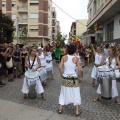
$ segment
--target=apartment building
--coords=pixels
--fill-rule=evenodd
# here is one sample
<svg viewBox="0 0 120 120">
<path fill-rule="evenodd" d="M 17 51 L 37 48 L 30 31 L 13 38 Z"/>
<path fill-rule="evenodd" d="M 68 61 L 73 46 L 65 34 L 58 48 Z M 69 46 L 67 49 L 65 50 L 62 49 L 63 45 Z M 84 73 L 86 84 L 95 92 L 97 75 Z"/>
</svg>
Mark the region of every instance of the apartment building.
<svg viewBox="0 0 120 120">
<path fill-rule="evenodd" d="M 41 44 L 45 46 L 51 39 L 51 7 L 52 5 L 51 0 L 0 0 L 0 9 L 2 9 L 3 13 L 4 13 L 8 16 L 11 17 L 14 22 L 14 25 L 16 29 L 15 35 L 17 38 L 18 39 L 13 42 L 16 43 L 20 43 L 21 39 L 19 38 L 23 27 L 26 27 L 27 29 L 28 44 L 32 45 L 34 44 L 38 45 Z"/>
<path fill-rule="evenodd" d="M 57 33 L 57 34 L 61 32 L 60 22 L 58 20 L 57 22 L 57 27 L 56 25 Z"/>
<path fill-rule="evenodd" d="M 119 34 L 120 28 L 120 0 L 89 0 L 88 6 L 87 10 L 88 8 L 88 16 L 89 16 L 87 25 L 89 32 L 94 32 L 96 41 L 98 42 L 107 41 L 115 42 L 116 41 L 120 41 L 120 32 Z"/>
<path fill-rule="evenodd" d="M 80 19 L 76 20 L 76 21 L 72 23 L 70 32 L 69 33 L 69 38 L 71 39 L 72 36 L 77 36 L 82 37 L 83 33 L 87 31 L 87 25 L 86 27 L 87 23 L 87 19 Z"/>
<path fill-rule="evenodd" d="M 51 9 L 52 15 L 52 40 L 55 40 L 56 39 L 57 31 L 57 15 L 55 7 L 52 7 L 52 11 Z"/>
</svg>

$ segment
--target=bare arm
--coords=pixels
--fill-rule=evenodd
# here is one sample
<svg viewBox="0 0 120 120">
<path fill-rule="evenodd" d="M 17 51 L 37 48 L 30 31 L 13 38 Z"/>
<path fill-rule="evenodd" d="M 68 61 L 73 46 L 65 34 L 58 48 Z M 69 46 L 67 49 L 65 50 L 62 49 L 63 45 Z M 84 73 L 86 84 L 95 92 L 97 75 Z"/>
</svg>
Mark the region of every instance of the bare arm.
<svg viewBox="0 0 120 120">
<path fill-rule="evenodd" d="M 119 66 L 117 66 L 114 68 L 112 69 L 115 70 L 120 69 L 120 61 L 118 56 L 116 59 L 116 61 L 118 65 Z"/>
<path fill-rule="evenodd" d="M 76 58 L 76 64 L 78 68 L 78 77 L 81 78 L 82 78 L 82 73 L 81 69 L 80 62 L 78 58 Z"/>
<path fill-rule="evenodd" d="M 28 56 L 26 56 L 25 61 L 25 67 L 29 68 L 30 66 L 28 63 Z"/>
<path fill-rule="evenodd" d="M 94 55 L 96 54 L 95 48 L 94 48 L 93 44 L 91 45 Z"/>
<path fill-rule="evenodd" d="M 64 58 L 63 56 L 59 65 L 59 69 L 61 77 L 63 76 L 63 69 L 62 69 L 64 62 Z"/>
<path fill-rule="evenodd" d="M 104 65 L 106 60 L 107 56 L 104 56 L 103 60 L 101 61 L 100 66 Z"/>
<path fill-rule="evenodd" d="M 36 56 L 38 64 L 38 65 L 34 70 L 33 68 L 33 72 L 36 71 L 37 71 L 37 69 L 41 67 L 41 63 L 39 58 L 40 57 Z"/>
</svg>

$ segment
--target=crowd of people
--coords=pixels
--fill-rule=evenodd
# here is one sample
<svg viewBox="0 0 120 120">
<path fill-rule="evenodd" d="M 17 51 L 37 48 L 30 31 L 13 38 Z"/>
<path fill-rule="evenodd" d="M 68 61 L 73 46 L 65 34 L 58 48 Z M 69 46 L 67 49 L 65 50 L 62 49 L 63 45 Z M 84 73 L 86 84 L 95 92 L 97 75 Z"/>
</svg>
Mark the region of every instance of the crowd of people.
<svg viewBox="0 0 120 120">
<path fill-rule="evenodd" d="M 57 46 L 55 48 L 49 44 L 48 43 L 45 47 L 37 46 L 23 46 L 21 49 L 18 44 L 10 46 L 5 47 L 3 43 L 1 43 L 0 46 L 0 87 L 2 87 L 6 85 L 3 81 L 4 75 L 7 75 L 8 81 L 8 82 L 12 82 L 17 77 L 22 79 L 22 75 L 24 75 L 23 85 L 22 88 L 22 92 L 23 94 L 22 99 L 26 99 L 27 98 L 30 91 L 29 87 L 33 84 L 35 84 L 35 90 L 37 94 L 41 94 L 41 98 L 46 101 L 46 97 L 44 95 L 44 88 L 43 86 L 47 85 L 47 78 L 54 79 L 53 63 L 52 61 L 55 57 L 56 63 L 60 64 L 59 65 L 59 67 L 61 82 L 61 89 L 59 99 L 59 104 L 58 113 L 62 115 L 62 107 L 63 105 L 67 105 L 71 103 L 76 107 L 75 112 L 76 116 L 80 116 L 80 111 L 79 107 L 81 104 L 80 84 L 83 79 L 83 68 L 88 65 L 89 65 L 90 62 L 94 61 L 94 65 L 92 70 L 91 77 L 93 78 L 92 87 L 96 86 L 97 80 L 99 74 L 98 67 L 104 65 L 108 68 L 112 69 L 112 72 L 110 74 L 112 77 L 112 96 L 117 104 L 120 104 L 120 101 L 118 95 L 117 87 L 116 85 L 115 70 L 120 69 L 120 43 L 119 43 L 115 46 L 111 46 L 107 44 L 102 44 L 98 46 L 96 46 L 92 44 L 88 47 L 85 46 L 81 48 L 75 44 L 71 44 L 66 46 L 55 45 Z M 93 102 L 95 102 L 99 101 L 101 96 L 101 89 L 100 84 L 98 84 L 97 95 Z"/>
</svg>

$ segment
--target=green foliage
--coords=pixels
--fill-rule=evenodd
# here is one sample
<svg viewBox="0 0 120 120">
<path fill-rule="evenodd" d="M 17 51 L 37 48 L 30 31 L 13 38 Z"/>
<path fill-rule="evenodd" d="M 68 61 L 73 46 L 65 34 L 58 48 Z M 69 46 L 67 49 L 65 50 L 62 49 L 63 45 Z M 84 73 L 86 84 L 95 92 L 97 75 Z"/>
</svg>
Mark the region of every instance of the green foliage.
<svg viewBox="0 0 120 120">
<path fill-rule="evenodd" d="M 25 27 L 22 27 L 22 30 L 20 36 L 21 41 L 22 39 L 21 43 L 25 45 L 28 43 L 28 31 L 27 26 L 23 26 Z"/>
<path fill-rule="evenodd" d="M 63 35 L 60 33 L 58 33 L 56 38 L 56 42 L 60 41 L 60 45 L 61 47 L 65 46 L 65 41 L 67 37 L 67 35 L 63 34 Z"/>
<path fill-rule="evenodd" d="M 14 25 L 13 27 L 14 23 L 11 19 L 11 18 L 2 13 L 2 10 L 0 10 L 0 40 L 7 43 L 11 43 L 13 40 L 13 33 L 15 30 Z"/>
</svg>

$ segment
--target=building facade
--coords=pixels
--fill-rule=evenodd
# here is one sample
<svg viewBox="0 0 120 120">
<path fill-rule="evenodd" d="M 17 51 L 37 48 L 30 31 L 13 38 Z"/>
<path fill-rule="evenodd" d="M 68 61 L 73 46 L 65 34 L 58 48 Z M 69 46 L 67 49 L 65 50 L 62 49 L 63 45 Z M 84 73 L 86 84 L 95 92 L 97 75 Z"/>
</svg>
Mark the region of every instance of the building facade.
<svg viewBox="0 0 120 120">
<path fill-rule="evenodd" d="M 52 16 L 52 32 L 51 30 L 52 34 L 52 40 L 54 41 L 56 39 L 57 31 L 57 15 L 55 7 L 52 7 L 52 12 L 51 10 Z"/>
<path fill-rule="evenodd" d="M 51 10 L 52 4 L 50 0 L 0 0 L 0 9 L 2 9 L 3 13 L 4 13 L 8 16 L 14 21 L 14 25 L 16 29 L 15 35 L 17 39 L 17 40 L 13 41 L 16 43 L 20 43 L 22 40 L 20 38 L 21 33 L 23 28 L 27 27 L 27 34 L 28 44 L 32 45 L 33 44 L 40 45 L 38 44 L 46 45 L 51 39 L 51 18 Z"/>
<path fill-rule="evenodd" d="M 120 33 L 119 35 L 120 27 L 120 0 L 89 0 L 88 7 L 88 17 L 89 15 L 88 22 L 87 26 L 89 30 L 90 31 L 94 32 L 95 36 L 95 40 L 99 43 L 100 42 L 109 41 L 113 42 L 118 41 L 120 40 Z"/>
<path fill-rule="evenodd" d="M 57 28 L 57 34 L 61 32 L 60 22 L 58 21 L 57 20 L 57 25 L 56 30 Z"/>
<path fill-rule="evenodd" d="M 83 37 L 83 33 L 87 31 L 87 19 L 80 19 L 76 20 L 76 21 L 72 23 L 70 32 L 69 33 L 69 42 L 71 42 L 72 36 L 78 36 L 82 38 Z"/>
<path fill-rule="evenodd" d="M 86 27 L 87 23 L 87 19 L 79 19 L 81 20 L 76 20 L 76 22 L 73 22 L 71 26 L 70 35 L 73 36 L 82 36 L 85 31 L 87 31 L 87 25 Z"/>
</svg>

